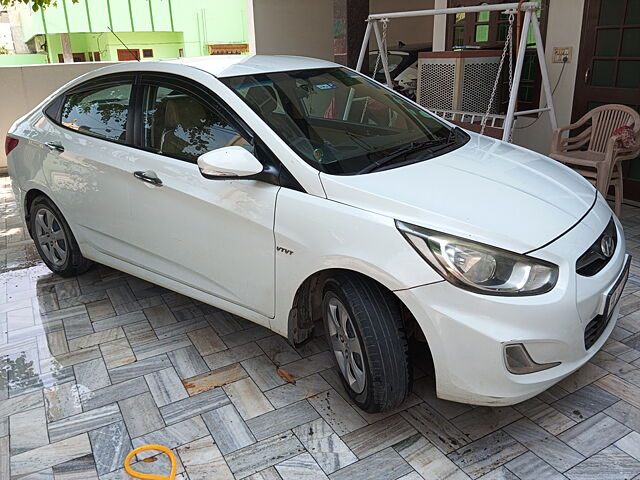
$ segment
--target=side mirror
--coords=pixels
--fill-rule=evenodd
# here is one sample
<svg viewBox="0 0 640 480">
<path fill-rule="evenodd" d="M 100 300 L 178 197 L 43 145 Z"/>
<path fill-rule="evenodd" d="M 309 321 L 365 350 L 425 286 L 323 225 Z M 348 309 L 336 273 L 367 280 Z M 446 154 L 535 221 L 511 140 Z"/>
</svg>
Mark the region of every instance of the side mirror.
<svg viewBox="0 0 640 480">
<path fill-rule="evenodd" d="M 216 179 L 228 179 L 248 177 L 261 173 L 264 167 L 251 153 L 244 148 L 239 146 L 225 147 L 208 152 L 198 157 L 197 163 L 202 175 L 207 178 Z"/>
</svg>

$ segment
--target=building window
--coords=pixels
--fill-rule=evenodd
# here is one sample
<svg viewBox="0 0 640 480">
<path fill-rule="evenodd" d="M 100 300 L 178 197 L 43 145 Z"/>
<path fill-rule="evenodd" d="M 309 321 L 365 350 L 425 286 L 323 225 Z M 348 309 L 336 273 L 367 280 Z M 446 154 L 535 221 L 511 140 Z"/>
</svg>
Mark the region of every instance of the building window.
<svg viewBox="0 0 640 480">
<path fill-rule="evenodd" d="M 101 53 L 96 51 L 97 52 L 93 52 L 94 60 L 95 61 L 101 61 Z"/>
<path fill-rule="evenodd" d="M 507 36 L 509 25 L 509 16 L 497 11 L 476 13 L 448 15 L 446 45 L 448 50 L 463 46 L 477 48 L 502 50 Z M 534 32 L 531 28 L 527 40 L 527 49 L 518 96 L 519 104 L 519 110 L 537 109 L 540 97 L 541 76 L 537 60 Z M 508 3 L 512 0 L 448 0 L 448 8 Z M 542 8 L 537 12 L 541 28 L 542 38 L 545 38 L 549 0 L 531 0 L 541 4 Z M 505 72 L 502 81 L 501 96 L 502 110 L 506 110 L 508 99 L 508 72 Z M 513 35 L 516 36 L 516 21 L 514 27 Z M 516 53 L 514 49 L 514 64 Z"/>
<path fill-rule="evenodd" d="M 143 49 L 143 57 L 146 58 L 151 58 L 154 56 L 153 53 L 153 49 Z"/>
</svg>

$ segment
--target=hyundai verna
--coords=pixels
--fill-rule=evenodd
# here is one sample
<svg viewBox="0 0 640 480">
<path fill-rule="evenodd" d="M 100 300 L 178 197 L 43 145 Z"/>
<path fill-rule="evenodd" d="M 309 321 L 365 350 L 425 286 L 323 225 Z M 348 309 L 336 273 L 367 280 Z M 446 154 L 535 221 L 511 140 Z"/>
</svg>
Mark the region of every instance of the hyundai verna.
<svg viewBox="0 0 640 480">
<path fill-rule="evenodd" d="M 299 344 L 310 338 L 320 319 L 349 393 L 362 409 L 372 412 L 398 407 L 409 393 L 411 374 L 407 345 L 412 337 L 427 343 L 435 371 L 437 395 L 444 399 L 483 405 L 508 405 L 532 397 L 582 366 L 599 350 L 613 329 L 630 263 L 621 226 L 602 196 L 581 176 L 547 157 L 507 143 L 463 131 L 375 81 L 336 64 L 314 59 L 280 56 L 239 56 L 121 64 L 100 69 L 70 82 L 13 125 L 5 143 L 14 192 L 37 248 L 48 268 L 63 276 L 78 275 L 98 261 L 263 325 Z"/>
</svg>

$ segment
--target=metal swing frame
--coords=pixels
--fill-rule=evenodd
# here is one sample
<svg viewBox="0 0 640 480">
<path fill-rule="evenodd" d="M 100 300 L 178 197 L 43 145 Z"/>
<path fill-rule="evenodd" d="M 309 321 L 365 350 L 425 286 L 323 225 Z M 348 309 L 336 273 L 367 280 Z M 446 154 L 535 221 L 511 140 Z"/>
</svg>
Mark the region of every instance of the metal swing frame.
<svg viewBox="0 0 640 480">
<path fill-rule="evenodd" d="M 512 130 L 517 116 L 549 112 L 552 131 L 557 128 L 557 121 L 544 51 L 543 42 L 538 19 L 535 13 L 540 7 L 537 3 L 527 2 L 520 5 L 516 3 L 511 3 L 465 7 L 372 14 L 367 19 L 367 25 L 357 64 L 356 71 L 361 72 L 365 56 L 369 50 L 369 42 L 373 31 L 375 36 L 383 67 L 387 86 L 392 84 L 388 61 L 388 53 L 381 34 L 380 24 L 388 22 L 392 19 L 412 17 L 443 15 L 448 15 L 460 13 L 475 13 L 489 11 L 497 11 L 509 13 L 517 12 L 519 7 L 524 14 L 515 67 L 507 112 L 504 119 L 502 141 L 510 141 Z M 542 77 L 543 88 L 547 103 L 546 107 L 516 112 L 517 97 L 521 80 L 528 35 L 531 27 L 533 29 L 536 41 L 537 57 Z"/>
</svg>

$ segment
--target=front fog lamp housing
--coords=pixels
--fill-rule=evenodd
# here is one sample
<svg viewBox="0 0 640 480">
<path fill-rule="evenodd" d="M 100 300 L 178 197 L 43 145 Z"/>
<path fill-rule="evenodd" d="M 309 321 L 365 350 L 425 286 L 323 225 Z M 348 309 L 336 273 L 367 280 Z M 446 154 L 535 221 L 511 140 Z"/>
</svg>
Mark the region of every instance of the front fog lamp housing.
<svg viewBox="0 0 640 480">
<path fill-rule="evenodd" d="M 449 282 L 462 288 L 482 294 L 507 296 L 540 295 L 549 291 L 556 285 L 558 277 L 558 267 L 546 261 L 431 230 L 396 220 L 396 226 L 421 256 Z"/>
<path fill-rule="evenodd" d="M 517 375 L 521 375 L 533 373 L 549 369 L 554 367 L 560 365 L 560 362 L 556 362 L 540 364 L 534 361 L 529 354 L 523 344 L 520 343 L 516 344 L 512 344 L 504 346 L 504 357 L 507 370 L 511 373 Z"/>
</svg>

